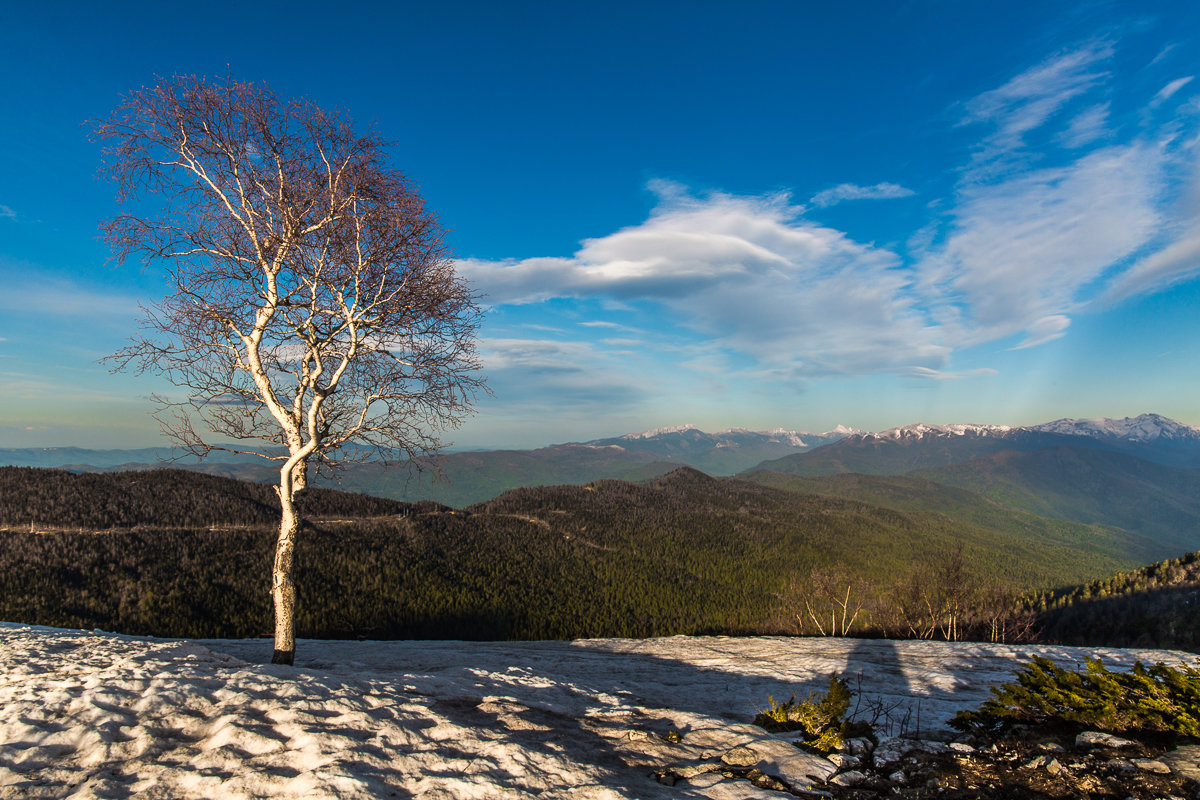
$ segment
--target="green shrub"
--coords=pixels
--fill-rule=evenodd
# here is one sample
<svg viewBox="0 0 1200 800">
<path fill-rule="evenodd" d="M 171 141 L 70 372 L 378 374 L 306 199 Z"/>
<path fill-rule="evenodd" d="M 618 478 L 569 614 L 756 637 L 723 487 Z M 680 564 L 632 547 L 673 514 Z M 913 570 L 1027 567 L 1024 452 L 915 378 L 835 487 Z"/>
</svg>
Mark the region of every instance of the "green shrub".
<svg viewBox="0 0 1200 800">
<path fill-rule="evenodd" d="M 1000 733 L 1015 724 L 1038 725 L 1055 723 L 1112 732 L 1144 732 L 1167 733 L 1200 738 L 1200 669 L 1184 666 L 1173 668 L 1160 663 L 1147 667 L 1138 661 L 1129 672 L 1112 672 L 1098 659 L 1088 659 L 1082 672 L 1063 669 L 1046 658 L 1036 658 L 1018 674 L 1016 682 L 991 688 L 992 697 L 982 703 L 979 710 L 959 712 L 951 722 L 955 728 L 987 734 Z"/>
<path fill-rule="evenodd" d="M 843 743 L 848 724 L 843 718 L 849 709 L 852 694 L 845 680 L 831 674 L 828 691 L 822 696 L 811 692 L 806 700 L 797 702 L 795 696 L 783 704 L 777 704 L 772 697 L 768 697 L 769 708 L 756 716 L 754 723 L 772 732 L 795 731 L 802 732 L 806 743 L 819 751 L 828 752 L 838 747 Z"/>
</svg>

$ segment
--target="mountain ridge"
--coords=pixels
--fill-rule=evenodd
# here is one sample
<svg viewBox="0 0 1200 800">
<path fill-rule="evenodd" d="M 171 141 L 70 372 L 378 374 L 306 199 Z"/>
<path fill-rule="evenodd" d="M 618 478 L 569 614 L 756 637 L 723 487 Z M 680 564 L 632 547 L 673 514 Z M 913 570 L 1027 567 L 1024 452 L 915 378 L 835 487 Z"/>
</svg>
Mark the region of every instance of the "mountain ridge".
<svg viewBox="0 0 1200 800">
<path fill-rule="evenodd" d="M 1169 466 L 1200 467 L 1200 430 L 1155 413 L 1119 419 L 1063 419 L 1032 426 L 915 423 L 872 433 L 841 425 L 822 433 L 780 428 L 755 431 L 736 427 L 710 434 L 689 423 L 582 442 L 571 442 L 528 450 L 488 450 L 451 452 L 440 455 L 433 462 L 447 480 L 437 481 L 416 469 L 365 464 L 352 466 L 336 481 L 318 479 L 317 485 L 342 488 L 408 502 L 429 500 L 459 507 L 489 499 L 516 487 L 578 483 L 607 478 L 638 480 L 652 478 L 684 464 L 714 475 L 725 476 L 765 469 L 813 476 L 852 472 L 872 474 L 903 474 L 914 470 L 944 467 L 1004 449 L 1029 450 L 1068 444 L 1123 452 Z M 275 467 L 258 459 L 240 459 L 218 452 L 201 464 L 168 460 L 174 453 L 168 448 L 146 448 L 131 451 L 70 448 L 0 449 L 0 464 L 66 468 L 79 472 L 175 467 L 264 483 L 277 480 Z"/>
</svg>

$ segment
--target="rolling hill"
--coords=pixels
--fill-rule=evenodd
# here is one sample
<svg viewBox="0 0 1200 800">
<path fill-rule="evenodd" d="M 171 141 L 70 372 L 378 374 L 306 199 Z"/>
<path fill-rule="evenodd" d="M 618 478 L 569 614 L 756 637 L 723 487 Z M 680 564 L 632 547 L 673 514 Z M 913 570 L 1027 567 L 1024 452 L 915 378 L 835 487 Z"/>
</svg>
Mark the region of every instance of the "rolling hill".
<svg viewBox="0 0 1200 800">
<path fill-rule="evenodd" d="M 805 477 L 761 470 L 741 476 L 748 481 L 790 491 L 846 498 L 900 511 L 940 514 L 957 522 L 1001 534 L 1041 541 L 1055 541 L 1102 548 L 1107 552 L 1142 562 L 1147 562 L 1180 552 L 1181 544 L 1174 542 L 1169 543 L 1112 526 L 1066 520 L 1022 510 L 969 490 L 913 476 L 875 476 L 852 473 L 819 477 Z"/>
</svg>

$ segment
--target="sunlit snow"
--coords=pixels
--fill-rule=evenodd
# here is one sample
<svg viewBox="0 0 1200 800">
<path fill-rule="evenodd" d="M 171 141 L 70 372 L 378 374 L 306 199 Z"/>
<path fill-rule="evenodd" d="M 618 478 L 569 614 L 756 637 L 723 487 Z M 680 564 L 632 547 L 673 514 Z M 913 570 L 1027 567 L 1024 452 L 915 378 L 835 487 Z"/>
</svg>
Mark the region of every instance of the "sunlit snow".
<svg viewBox="0 0 1200 800">
<path fill-rule="evenodd" d="M 1007 680 L 1018 665 L 1039 653 L 1071 665 L 1094 653 L 1111 665 L 1128 665 L 1135 659 L 1174 662 L 1197 659 L 1179 652 L 850 639 L 691 637 L 561 642 L 299 642 L 297 668 L 268 665 L 270 640 L 173 641 L 8 625 L 0 626 L 0 798 L 378 798 L 572 798 L 789 797 L 706 775 L 668 787 L 654 782 L 652 770 L 699 759 L 710 749 L 765 735 L 746 724 L 768 701 L 824 688 L 831 673 L 846 676 L 862 698 L 859 715 L 885 707 L 893 729 L 937 738 L 954 711 L 979 704 L 988 685 Z M 681 743 L 665 742 L 660 733 L 682 732 Z"/>
</svg>

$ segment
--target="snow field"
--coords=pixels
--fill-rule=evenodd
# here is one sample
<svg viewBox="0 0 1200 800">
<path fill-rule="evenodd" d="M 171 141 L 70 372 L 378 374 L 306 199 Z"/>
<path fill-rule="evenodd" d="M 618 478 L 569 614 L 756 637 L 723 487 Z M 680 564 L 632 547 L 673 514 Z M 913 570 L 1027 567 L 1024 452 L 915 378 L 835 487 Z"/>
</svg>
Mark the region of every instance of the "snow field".
<svg viewBox="0 0 1200 800">
<path fill-rule="evenodd" d="M 299 642 L 296 668 L 269 665 L 270 640 L 170 641 L 3 624 L 0 634 L 0 798 L 481 798 L 601 799 L 702 797 L 723 800 L 780 795 L 706 773 L 668 788 L 650 777 L 654 769 L 711 759 L 739 745 L 784 756 L 793 749 L 785 737 L 772 737 L 746 723 L 768 702 L 823 689 L 831 673 L 843 675 L 868 699 L 891 707 L 894 719 L 905 713 L 912 731 L 919 708 L 921 736 L 937 735 L 956 710 L 976 706 L 990 684 L 1008 680 L 1019 665 L 1038 653 L 1070 664 L 1096 653 L 1112 667 L 1141 660 L 1176 662 L 1196 657 L 1167 651 L 819 639 L 703 637 L 562 642 Z M 822 768 L 823 759 L 777 763 L 797 780 Z M 660 737 L 671 729 L 684 734 L 679 744 Z"/>
</svg>

